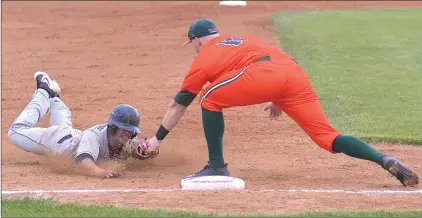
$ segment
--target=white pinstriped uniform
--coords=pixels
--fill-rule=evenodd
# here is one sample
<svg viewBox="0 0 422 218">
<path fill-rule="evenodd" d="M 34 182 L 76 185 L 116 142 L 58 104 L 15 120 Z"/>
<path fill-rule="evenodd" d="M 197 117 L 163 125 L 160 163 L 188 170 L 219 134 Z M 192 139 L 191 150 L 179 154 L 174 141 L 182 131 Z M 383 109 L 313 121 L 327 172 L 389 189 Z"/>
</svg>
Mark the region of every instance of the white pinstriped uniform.
<svg viewBox="0 0 422 218">
<path fill-rule="evenodd" d="M 106 124 L 100 124 L 92 127 L 84 131 L 72 128 L 71 113 L 68 107 L 58 97 L 50 98 L 48 93 L 42 89 L 37 89 L 26 107 L 9 128 L 8 135 L 9 139 L 17 146 L 25 151 L 43 155 L 63 156 L 74 157 L 82 153 L 87 153 L 94 157 L 95 160 L 109 156 L 108 149 L 108 141 L 107 137 Z M 36 127 L 36 124 L 49 112 L 50 114 L 50 127 L 46 128 Z"/>
</svg>

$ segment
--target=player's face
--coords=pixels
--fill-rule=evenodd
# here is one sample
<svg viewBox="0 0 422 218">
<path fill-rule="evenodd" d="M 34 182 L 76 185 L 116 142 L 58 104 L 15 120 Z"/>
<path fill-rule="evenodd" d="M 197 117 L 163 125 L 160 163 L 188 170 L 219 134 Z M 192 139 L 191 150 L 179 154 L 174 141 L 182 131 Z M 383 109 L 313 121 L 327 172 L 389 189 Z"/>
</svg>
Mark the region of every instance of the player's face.
<svg viewBox="0 0 422 218">
<path fill-rule="evenodd" d="M 112 135 L 111 144 L 111 146 L 116 149 L 118 149 L 125 145 L 129 140 L 133 138 L 133 134 L 132 132 L 120 129 L 117 129 L 116 133 L 113 137 Z"/>
</svg>

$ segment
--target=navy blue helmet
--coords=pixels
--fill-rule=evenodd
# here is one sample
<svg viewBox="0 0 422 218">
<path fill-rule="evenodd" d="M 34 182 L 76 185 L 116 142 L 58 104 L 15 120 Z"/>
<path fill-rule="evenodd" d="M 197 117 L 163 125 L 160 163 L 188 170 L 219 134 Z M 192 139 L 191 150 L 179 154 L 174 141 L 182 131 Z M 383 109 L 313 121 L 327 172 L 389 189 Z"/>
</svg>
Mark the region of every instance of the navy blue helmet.
<svg viewBox="0 0 422 218">
<path fill-rule="evenodd" d="M 133 107 L 129 105 L 125 104 L 120 104 L 114 108 L 110 116 L 108 123 L 108 125 L 114 125 L 119 128 L 125 130 L 138 134 L 140 133 L 140 131 L 138 127 L 140 122 L 140 115 L 138 111 Z"/>
</svg>

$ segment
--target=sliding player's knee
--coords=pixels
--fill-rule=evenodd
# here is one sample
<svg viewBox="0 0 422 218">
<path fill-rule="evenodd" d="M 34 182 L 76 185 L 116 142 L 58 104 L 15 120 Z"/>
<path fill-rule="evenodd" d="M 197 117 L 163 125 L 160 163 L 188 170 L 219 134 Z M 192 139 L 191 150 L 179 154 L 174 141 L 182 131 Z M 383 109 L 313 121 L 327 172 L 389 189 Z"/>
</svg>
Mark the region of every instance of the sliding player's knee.
<svg viewBox="0 0 422 218">
<path fill-rule="evenodd" d="M 14 144 L 19 146 L 20 142 L 22 139 L 22 137 L 25 137 L 24 131 L 25 132 L 33 127 L 29 123 L 21 122 L 14 122 L 9 128 L 8 132 L 8 136 L 9 140 L 13 142 Z"/>
<path fill-rule="evenodd" d="M 18 130 L 23 128 L 23 125 L 20 123 L 13 123 L 9 128 L 8 133 L 8 137 L 11 142 L 19 147 L 19 137 L 21 137 L 19 133 L 18 135 Z"/>
</svg>

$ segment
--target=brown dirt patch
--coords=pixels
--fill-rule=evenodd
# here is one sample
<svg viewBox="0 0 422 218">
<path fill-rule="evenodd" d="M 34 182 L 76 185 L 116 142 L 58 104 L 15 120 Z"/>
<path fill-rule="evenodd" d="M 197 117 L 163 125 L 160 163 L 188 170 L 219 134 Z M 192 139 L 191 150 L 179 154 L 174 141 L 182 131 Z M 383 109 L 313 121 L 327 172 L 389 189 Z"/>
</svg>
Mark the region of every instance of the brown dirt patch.
<svg viewBox="0 0 422 218">
<path fill-rule="evenodd" d="M 277 46 L 279 42 L 271 24 L 271 15 L 279 11 L 309 9 L 383 7 L 422 7 L 422 2 L 250 2 L 246 8 L 233 8 L 221 7 L 215 2 L 3 2 L 2 45 L 2 186 L 2 190 L 45 189 L 172 188 L 178 188 L 183 175 L 194 172 L 205 164 L 207 155 L 198 104 L 192 105 L 185 116 L 163 145 L 161 155 L 152 161 L 130 163 L 120 179 L 102 180 L 72 173 L 61 166 L 55 167 L 44 158 L 17 149 L 7 140 L 7 129 L 29 100 L 34 90 L 33 72 L 40 70 L 48 71 L 60 83 L 63 93 L 62 97 L 72 111 L 74 126 L 83 129 L 106 121 L 112 108 L 119 103 L 130 103 L 141 110 L 143 131 L 147 137 L 153 134 L 161 120 L 167 105 L 175 93 L 194 56 L 193 49 L 179 47 L 184 42 L 187 29 L 191 22 L 200 17 L 208 17 L 215 20 L 223 32 L 254 34 Z M 210 212 L 263 212 L 268 213 L 316 210 L 371 209 L 420 209 L 422 204 L 421 195 L 367 195 L 336 193 L 307 193 L 257 192 L 261 189 L 343 189 L 348 190 L 391 189 L 403 189 L 399 183 L 378 166 L 342 155 L 333 155 L 316 147 L 291 120 L 285 117 L 280 121 L 269 121 L 261 110 L 261 105 L 241 108 L 233 108 L 226 111 L 225 157 L 234 176 L 244 179 L 248 190 L 239 192 L 177 192 L 90 194 L 82 195 L 66 194 L 53 196 L 60 201 L 123 205 L 136 207 L 177 209 Z M 396 155 L 422 175 L 422 148 L 397 145 L 375 144 L 376 147 L 389 154 Z"/>
</svg>

